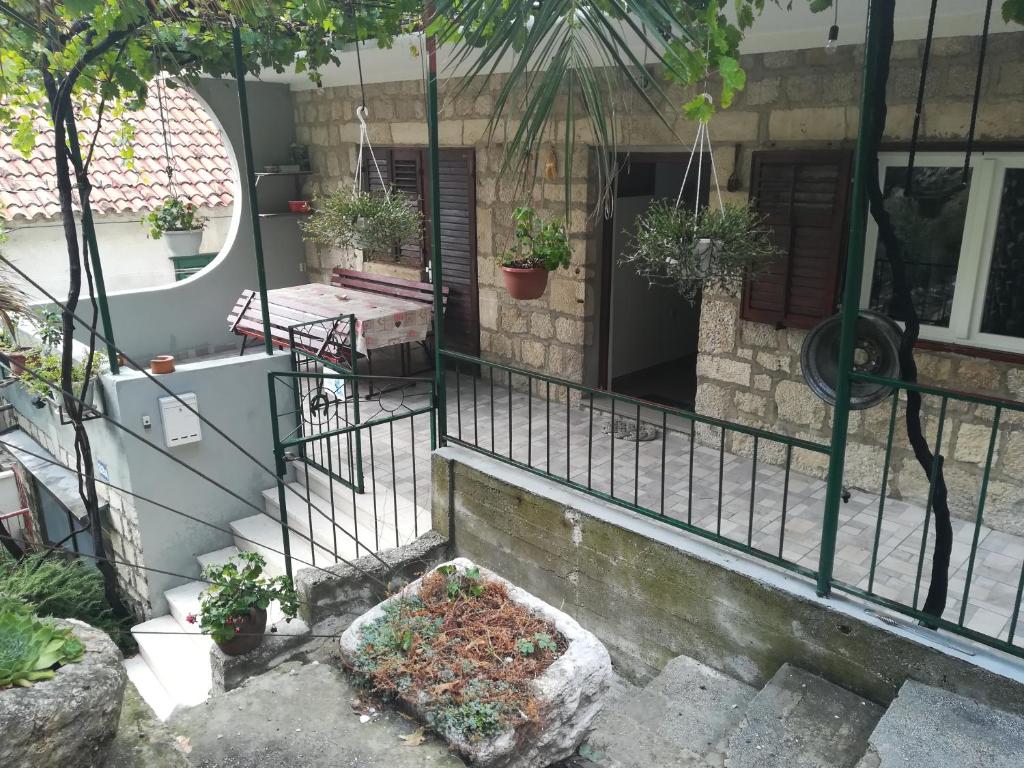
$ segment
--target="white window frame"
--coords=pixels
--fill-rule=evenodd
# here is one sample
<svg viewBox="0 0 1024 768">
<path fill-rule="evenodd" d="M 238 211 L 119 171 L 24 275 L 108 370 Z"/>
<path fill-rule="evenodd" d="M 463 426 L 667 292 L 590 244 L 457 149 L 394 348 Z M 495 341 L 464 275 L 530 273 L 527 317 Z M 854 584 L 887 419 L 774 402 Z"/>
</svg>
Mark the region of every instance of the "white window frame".
<svg viewBox="0 0 1024 768">
<path fill-rule="evenodd" d="M 972 155 L 971 166 L 972 170 L 962 243 L 955 285 L 949 327 L 921 324 L 921 339 L 963 346 L 1024 354 L 1024 339 L 981 332 L 980 328 L 988 282 L 999 212 L 998 205 L 1007 169 L 1024 167 L 1024 153 L 996 152 L 977 152 Z M 866 237 L 864 268 L 861 296 L 861 307 L 869 307 L 878 243 L 878 226 L 869 215 Z M 915 157 L 915 167 L 963 167 L 964 153 L 920 152 Z M 891 167 L 907 167 L 909 152 L 888 152 L 879 154 L 880 178 L 884 180 L 887 169 Z"/>
</svg>

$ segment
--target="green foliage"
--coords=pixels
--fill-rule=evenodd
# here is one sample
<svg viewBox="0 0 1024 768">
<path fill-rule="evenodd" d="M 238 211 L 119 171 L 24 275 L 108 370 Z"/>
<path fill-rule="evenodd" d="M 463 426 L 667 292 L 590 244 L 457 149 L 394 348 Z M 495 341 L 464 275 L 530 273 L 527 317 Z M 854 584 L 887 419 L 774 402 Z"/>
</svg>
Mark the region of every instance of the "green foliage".
<svg viewBox="0 0 1024 768">
<path fill-rule="evenodd" d="M 305 239 L 326 247 L 361 248 L 367 257 L 374 255 L 397 255 L 399 246 L 417 244 L 422 234 L 422 216 L 416 201 L 403 193 L 389 189 L 369 192 L 342 186 L 328 196 L 315 200 L 314 211 L 301 225 Z"/>
<path fill-rule="evenodd" d="M 56 553 L 46 557 L 42 554 L 30 554 L 17 561 L 0 549 L 0 608 L 16 602 L 28 607 L 39 616 L 78 619 L 104 631 L 126 652 L 134 650 L 135 645 L 131 635 L 129 622 L 115 616 L 105 597 L 103 581 L 99 571 L 83 560 L 65 558 Z"/>
<path fill-rule="evenodd" d="M 549 271 L 569 267 L 571 260 L 571 250 L 564 226 L 559 222 L 545 222 L 540 219 L 532 208 L 525 206 L 515 208 L 513 215 L 515 226 L 515 240 L 513 246 L 507 251 L 499 256 L 499 264 L 506 267 L 523 268 L 543 268 Z"/>
<path fill-rule="evenodd" d="M 756 273 L 780 258 L 784 253 L 772 243 L 770 230 L 760 215 L 748 206 L 725 205 L 723 209 L 708 206 L 695 213 L 691 208 L 657 200 L 637 220 L 635 233 L 622 263 L 631 265 L 652 284 L 666 285 L 675 288 L 692 304 L 696 302 L 704 288 L 734 292 L 738 290 L 745 276 Z"/>
<path fill-rule="evenodd" d="M 531 655 L 538 651 L 548 651 L 552 653 L 557 653 L 557 644 L 551 636 L 546 633 L 539 632 L 534 634 L 531 638 L 523 638 L 517 639 L 516 644 L 517 650 L 524 655 Z"/>
<path fill-rule="evenodd" d="M 35 322 L 43 349 L 49 350 L 59 348 L 63 341 L 63 318 L 61 313 L 52 309 L 38 309 L 35 314 Z"/>
<path fill-rule="evenodd" d="M 58 667 L 79 660 L 84 653 L 84 646 L 72 633 L 70 629 L 58 629 L 52 623 L 42 621 L 26 611 L 6 602 L 0 609 L 0 689 L 11 686 L 29 687 L 35 682 L 52 678 Z"/>
<path fill-rule="evenodd" d="M 164 232 L 192 231 L 204 229 L 207 220 L 198 214 L 198 209 L 193 203 L 184 201 L 177 197 L 168 197 L 163 202 L 160 207 L 146 215 L 143 219 L 143 224 L 149 228 L 149 236 L 159 240 Z"/>
<path fill-rule="evenodd" d="M 433 725 L 439 732 L 457 735 L 471 741 L 492 736 L 501 730 L 503 722 L 503 707 L 500 702 L 471 699 L 457 705 L 449 705 L 440 709 L 434 713 Z"/>
<path fill-rule="evenodd" d="M 384 607 L 384 615 L 362 628 L 354 668 L 360 675 L 371 675 L 385 660 L 407 655 L 417 639 L 422 642 L 436 637 L 442 625 L 442 620 L 414 613 L 424 605 L 417 595 L 392 601 Z"/>
<path fill-rule="evenodd" d="M 26 353 L 25 367 L 27 371 L 20 376 L 21 385 L 30 393 L 43 399 L 50 398 L 59 401 L 63 395 L 60 384 L 61 378 L 61 355 L 40 346 Z M 86 381 L 86 360 L 72 362 L 72 376 L 73 394 L 77 397 L 81 385 Z M 91 371 L 94 377 L 104 355 L 99 352 L 93 352 Z"/>
<path fill-rule="evenodd" d="M 262 576 L 266 563 L 261 554 L 250 552 L 241 552 L 224 564 L 210 565 L 203 569 L 202 576 L 212 585 L 201 595 L 200 626 L 204 634 L 210 634 L 215 642 L 222 643 L 228 642 L 240 631 L 239 622 L 248 615 L 252 608 L 266 609 L 272 601 L 278 601 L 287 620 L 295 617 L 298 611 L 298 596 L 287 576 L 267 577 Z M 196 621 L 193 615 L 189 620 Z"/>
<path fill-rule="evenodd" d="M 484 584 L 478 567 L 474 566 L 465 570 L 461 575 L 455 565 L 447 565 L 438 567 L 437 572 L 445 576 L 445 592 L 449 600 L 456 600 L 462 597 L 478 598 L 484 593 Z"/>
</svg>

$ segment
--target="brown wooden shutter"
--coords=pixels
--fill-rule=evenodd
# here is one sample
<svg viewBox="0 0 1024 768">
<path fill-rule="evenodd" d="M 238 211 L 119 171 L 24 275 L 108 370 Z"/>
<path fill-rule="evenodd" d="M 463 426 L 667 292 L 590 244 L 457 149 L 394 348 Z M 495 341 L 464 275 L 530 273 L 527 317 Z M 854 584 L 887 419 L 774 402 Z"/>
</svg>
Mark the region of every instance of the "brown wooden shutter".
<svg viewBox="0 0 1024 768">
<path fill-rule="evenodd" d="M 785 258 L 744 285 L 741 318 L 784 327 L 809 328 L 835 312 L 838 298 L 839 280 L 845 252 L 851 161 L 851 152 L 844 150 L 816 150 L 812 151 L 766 151 L 753 153 L 750 194 L 754 207 L 766 216 L 775 242 L 786 254 Z"/>
<path fill-rule="evenodd" d="M 424 198 L 422 154 L 420 150 L 408 149 L 381 149 L 375 151 L 377 168 L 369 157 L 365 161 L 364 173 L 369 191 L 376 191 L 382 188 L 381 179 L 394 191 L 407 195 L 421 205 Z M 421 236 L 420 243 L 402 246 L 396 256 L 396 260 L 405 265 L 422 269 L 425 262 L 425 231 Z"/>
<path fill-rule="evenodd" d="M 445 319 L 444 342 L 445 348 L 471 355 L 479 355 L 479 298 L 477 280 L 475 173 L 474 151 L 470 149 L 441 150 L 439 160 L 440 212 L 443 282 L 450 290 Z M 430 213 L 427 206 L 424 213 Z M 429 254 L 429 241 L 426 249 Z"/>
</svg>

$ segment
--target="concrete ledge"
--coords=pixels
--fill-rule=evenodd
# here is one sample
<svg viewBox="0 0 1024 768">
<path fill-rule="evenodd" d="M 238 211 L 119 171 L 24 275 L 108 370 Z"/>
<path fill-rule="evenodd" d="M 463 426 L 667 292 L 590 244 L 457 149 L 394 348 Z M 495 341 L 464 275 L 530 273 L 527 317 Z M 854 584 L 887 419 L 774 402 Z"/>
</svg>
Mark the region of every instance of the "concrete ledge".
<svg viewBox="0 0 1024 768">
<path fill-rule="evenodd" d="M 347 624 L 397 590 L 445 559 L 448 542 L 445 537 L 433 530 L 424 534 L 408 545 L 380 552 L 377 557 L 368 555 L 353 561 L 352 565 L 340 564 L 325 569 L 303 568 L 295 574 L 295 585 L 300 597 L 300 616 L 310 626 L 345 617 L 349 618 Z"/>
<path fill-rule="evenodd" d="M 471 558 L 572 615 L 606 644 L 620 672 L 636 680 L 645 681 L 674 657 L 683 653 L 750 685 L 763 686 L 785 662 L 792 663 L 878 703 L 889 704 L 907 678 L 941 687 L 1011 712 L 1024 713 L 1024 664 L 1009 656 L 987 650 L 947 634 L 938 635 L 902 621 L 891 627 L 865 606 L 839 595 L 818 599 L 811 582 L 662 523 L 602 502 L 464 448 L 448 447 L 435 452 L 433 468 L 433 526 L 451 538 L 453 555 Z"/>
<path fill-rule="evenodd" d="M 215 645 L 211 648 L 210 654 L 212 681 L 212 691 L 218 693 L 231 690 L 240 686 L 250 677 L 263 673 L 283 663 L 297 659 L 303 660 L 321 645 L 321 639 L 314 636 L 308 626 L 300 620 L 294 620 L 288 624 L 282 622 L 277 633 L 267 632 L 261 645 L 249 653 L 237 656 L 226 655 Z"/>
</svg>

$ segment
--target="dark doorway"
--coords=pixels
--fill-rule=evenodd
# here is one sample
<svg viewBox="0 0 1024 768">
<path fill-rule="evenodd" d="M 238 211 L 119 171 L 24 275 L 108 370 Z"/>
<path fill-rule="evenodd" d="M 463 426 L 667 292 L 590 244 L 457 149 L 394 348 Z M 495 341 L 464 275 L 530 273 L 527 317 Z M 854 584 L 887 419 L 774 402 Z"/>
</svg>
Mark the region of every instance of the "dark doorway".
<svg viewBox="0 0 1024 768">
<path fill-rule="evenodd" d="M 635 230 L 636 220 L 656 200 L 676 201 L 685 173 L 689 155 L 671 154 L 633 154 L 621 156 L 614 215 L 606 221 L 602 265 L 599 381 L 601 386 L 614 392 L 670 406 L 693 409 L 696 389 L 696 362 L 700 312 L 700 300 L 692 305 L 672 288 L 651 285 L 629 265 L 621 263 Z M 707 203 L 709 162 L 698 163 L 696 157 L 680 204 L 693 206 L 699 195 L 701 206 Z M 698 167 L 702 178 L 698 185 Z"/>
</svg>

